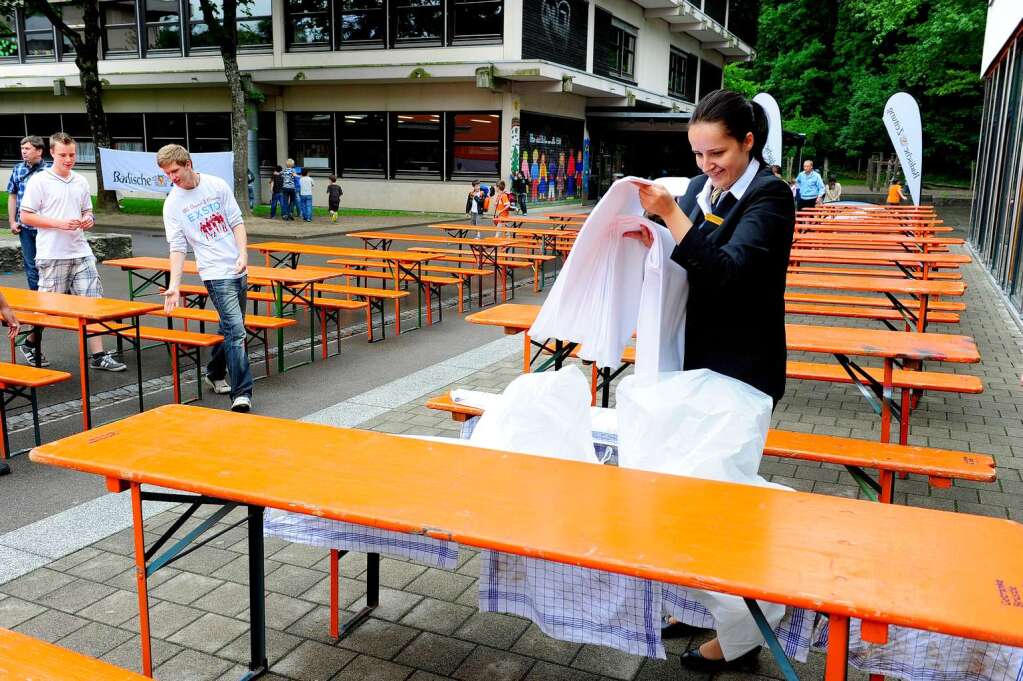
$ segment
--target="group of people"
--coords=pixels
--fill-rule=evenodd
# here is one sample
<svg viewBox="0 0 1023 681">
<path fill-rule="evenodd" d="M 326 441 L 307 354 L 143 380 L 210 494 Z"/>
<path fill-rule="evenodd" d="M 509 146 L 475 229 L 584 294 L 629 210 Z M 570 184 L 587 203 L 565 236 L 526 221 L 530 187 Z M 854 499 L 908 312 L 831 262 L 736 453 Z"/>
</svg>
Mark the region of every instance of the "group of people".
<svg viewBox="0 0 1023 681">
<path fill-rule="evenodd" d="M 812 160 L 805 160 L 803 164 L 803 171 L 789 184 L 797 210 L 840 201 L 842 196 L 842 186 L 835 177 L 830 177 L 826 183 L 815 169 Z M 775 176 L 780 178 L 782 169 L 777 165 L 773 165 L 769 167 Z"/>
<path fill-rule="evenodd" d="M 481 225 L 481 219 L 492 207 L 493 211 L 493 222 L 495 226 L 500 227 L 500 223 L 508 218 L 512 208 L 511 198 L 504 180 L 498 181 L 496 185 L 488 189 L 483 187 L 480 180 L 473 180 L 467 196 L 465 207 L 465 213 L 472 225 L 477 226 Z M 525 214 L 524 204 L 520 204 L 523 214 Z M 477 236 L 481 236 L 478 231 Z"/>
<path fill-rule="evenodd" d="M 298 216 L 306 222 L 311 222 L 313 215 L 313 201 L 315 181 L 311 176 L 308 168 L 296 166 L 295 160 L 288 158 L 284 167 L 280 165 L 275 166 L 268 184 L 271 196 L 270 207 L 270 218 L 274 219 L 279 211 L 283 220 L 289 221 Z M 329 175 L 326 190 L 330 222 L 337 223 L 340 201 L 343 191 L 335 175 Z"/>
<path fill-rule="evenodd" d="M 163 294 L 165 311 L 170 312 L 180 303 L 180 285 L 187 250 L 193 250 L 201 279 L 220 318 L 219 331 L 225 340 L 214 348 L 203 380 L 216 394 L 230 394 L 234 411 L 247 412 L 251 409 L 252 376 L 245 344 L 244 314 L 247 285 L 247 238 L 240 208 L 226 180 L 194 171 L 188 150 L 173 143 L 160 148 L 156 161 L 174 185 L 162 209 L 171 262 L 170 282 Z M 8 216 L 11 232 L 19 236 L 28 286 L 32 290 L 99 298 L 104 293 L 94 254 L 85 235 L 95 224 L 88 181 L 73 170 L 78 157 L 75 139 L 61 131 L 48 138 L 52 164 L 43 161 L 45 143 L 40 136 L 28 136 L 20 141 L 22 160 L 12 171 L 8 186 Z M 127 369 L 124 363 L 104 348 L 101 336 L 89 337 L 90 368 L 118 373 Z M 29 364 L 42 367 L 50 365 L 41 348 L 42 327 L 32 327 L 21 346 L 21 354 Z M 14 341 L 22 332 L 15 315 L 0 295 L 0 312 Z"/>
</svg>

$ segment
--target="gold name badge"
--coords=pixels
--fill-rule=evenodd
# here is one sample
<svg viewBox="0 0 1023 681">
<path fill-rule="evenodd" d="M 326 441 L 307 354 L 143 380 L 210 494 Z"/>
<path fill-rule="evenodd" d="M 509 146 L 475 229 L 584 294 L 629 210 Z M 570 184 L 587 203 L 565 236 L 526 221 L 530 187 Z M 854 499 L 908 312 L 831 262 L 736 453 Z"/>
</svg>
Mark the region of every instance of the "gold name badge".
<svg viewBox="0 0 1023 681">
<path fill-rule="evenodd" d="M 723 218 L 712 213 L 707 213 L 704 217 L 706 221 L 719 226 L 723 223 Z"/>
</svg>

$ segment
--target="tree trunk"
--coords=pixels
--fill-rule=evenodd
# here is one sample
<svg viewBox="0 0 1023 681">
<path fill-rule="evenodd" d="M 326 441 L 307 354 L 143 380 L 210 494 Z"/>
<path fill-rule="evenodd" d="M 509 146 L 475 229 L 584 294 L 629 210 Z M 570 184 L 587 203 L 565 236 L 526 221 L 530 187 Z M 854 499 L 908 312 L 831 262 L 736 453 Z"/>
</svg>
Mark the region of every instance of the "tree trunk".
<svg viewBox="0 0 1023 681">
<path fill-rule="evenodd" d="M 246 113 L 246 96 L 235 54 L 226 55 L 222 52 L 225 73 L 231 97 L 231 126 L 234 180 L 234 194 L 244 216 L 252 215 L 249 207 L 247 175 L 248 171 L 248 123 Z"/>
</svg>

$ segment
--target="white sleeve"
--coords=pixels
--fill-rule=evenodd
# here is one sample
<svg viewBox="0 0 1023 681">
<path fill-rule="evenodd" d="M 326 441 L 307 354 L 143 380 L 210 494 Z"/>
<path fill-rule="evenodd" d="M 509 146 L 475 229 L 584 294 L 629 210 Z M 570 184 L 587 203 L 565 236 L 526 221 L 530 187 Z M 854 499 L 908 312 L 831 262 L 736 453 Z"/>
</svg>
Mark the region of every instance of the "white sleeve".
<svg viewBox="0 0 1023 681">
<path fill-rule="evenodd" d="M 32 175 L 26 184 L 23 196 L 20 205 L 20 210 L 36 213 L 41 213 L 43 206 L 44 192 L 41 187 L 41 183 L 37 179 L 39 175 Z"/>
<path fill-rule="evenodd" d="M 228 184 L 223 180 L 219 191 L 225 217 L 229 225 L 232 229 L 243 222 L 243 217 L 238 204 Z"/>
<path fill-rule="evenodd" d="M 93 208 L 91 198 L 91 191 L 87 181 L 83 177 L 79 176 L 79 185 L 82 189 L 82 197 L 81 210 L 83 214 L 87 212 L 92 212 Z"/>
<path fill-rule="evenodd" d="M 175 252 L 188 253 L 187 241 L 180 223 L 181 215 L 177 207 L 177 202 L 169 198 L 165 201 L 163 213 L 165 226 L 166 238 L 168 242 L 170 252 Z"/>
</svg>

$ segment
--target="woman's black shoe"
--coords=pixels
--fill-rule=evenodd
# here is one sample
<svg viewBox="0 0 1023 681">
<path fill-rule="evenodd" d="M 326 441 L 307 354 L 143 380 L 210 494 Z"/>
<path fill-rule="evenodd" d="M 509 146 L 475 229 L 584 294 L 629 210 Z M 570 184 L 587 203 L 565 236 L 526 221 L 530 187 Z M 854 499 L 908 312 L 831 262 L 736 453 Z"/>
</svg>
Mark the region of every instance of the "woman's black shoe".
<svg viewBox="0 0 1023 681">
<path fill-rule="evenodd" d="M 683 667 L 694 671 L 715 672 L 730 670 L 750 670 L 758 667 L 761 648 L 759 646 L 733 660 L 727 661 L 723 659 L 713 660 L 703 657 L 698 647 L 688 650 L 680 656 L 680 662 Z"/>
<path fill-rule="evenodd" d="M 703 632 L 707 630 L 678 621 L 666 625 L 661 628 L 661 636 L 662 640 L 678 639 L 695 635 Z"/>
</svg>

